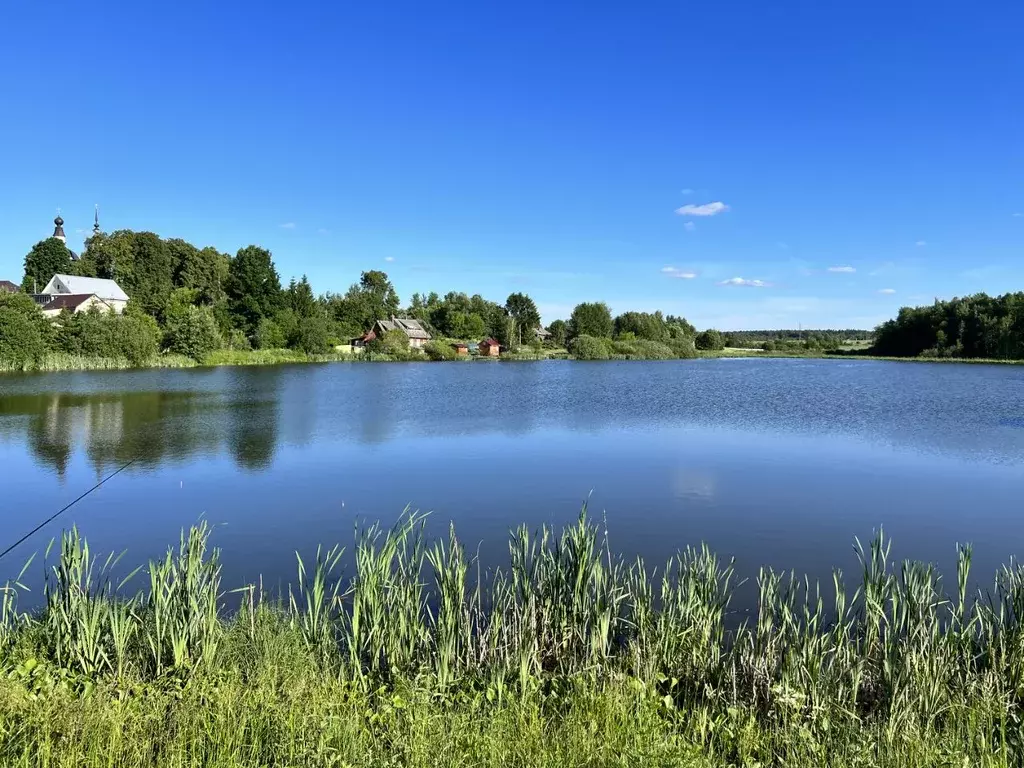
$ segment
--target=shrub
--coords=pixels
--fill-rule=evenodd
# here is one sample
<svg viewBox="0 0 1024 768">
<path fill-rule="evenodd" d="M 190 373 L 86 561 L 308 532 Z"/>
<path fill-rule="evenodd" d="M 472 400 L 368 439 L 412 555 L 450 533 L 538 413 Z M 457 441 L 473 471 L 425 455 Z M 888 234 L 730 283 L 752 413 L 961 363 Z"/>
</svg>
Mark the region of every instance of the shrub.
<svg viewBox="0 0 1024 768">
<path fill-rule="evenodd" d="M 310 354 L 323 354 L 334 348 L 331 339 L 331 327 L 326 317 L 320 314 L 315 314 L 298 321 L 289 341 L 289 347 Z"/>
<path fill-rule="evenodd" d="M 426 344 L 424 351 L 429 359 L 436 361 L 448 361 L 458 359 L 458 353 L 450 344 L 440 341 L 431 341 Z"/>
<path fill-rule="evenodd" d="M 693 340 L 687 337 L 671 338 L 666 344 L 672 351 L 675 357 L 679 359 L 691 359 L 697 356 Z"/>
<path fill-rule="evenodd" d="M 405 333 L 399 330 L 395 329 L 386 332 L 382 337 L 378 337 L 367 344 L 367 350 L 374 354 L 382 354 L 391 356 L 397 359 L 403 359 L 409 356 L 409 340 Z"/>
<path fill-rule="evenodd" d="M 268 318 L 262 318 L 259 323 L 254 338 L 254 344 L 257 349 L 275 349 L 285 347 L 287 341 L 282 329 L 275 321 Z"/>
<path fill-rule="evenodd" d="M 121 316 L 93 308 L 83 313 L 62 312 L 57 321 L 56 344 L 58 351 L 90 357 L 121 358 L 128 360 L 133 365 L 141 365 L 156 355 L 158 350 L 159 328 L 153 318 L 138 311 L 130 310 Z"/>
<path fill-rule="evenodd" d="M 165 338 L 170 351 L 187 356 L 198 361 L 221 346 L 221 337 L 213 314 L 209 308 L 192 306 L 177 310 L 168 314 L 167 329 Z"/>
<path fill-rule="evenodd" d="M 695 340 L 695 345 L 697 349 L 707 351 L 723 350 L 725 346 L 721 333 L 714 329 L 709 329 L 698 334 Z"/>
<path fill-rule="evenodd" d="M 602 339 L 587 335 L 581 335 L 574 338 L 569 345 L 569 352 L 576 360 L 608 360 L 610 356 L 610 352 L 609 348 Z"/>
<path fill-rule="evenodd" d="M 27 367 L 38 362 L 49 351 L 50 325 L 33 300 L 25 294 L 14 294 L 0 293 L 0 361 L 12 367 Z"/>
</svg>

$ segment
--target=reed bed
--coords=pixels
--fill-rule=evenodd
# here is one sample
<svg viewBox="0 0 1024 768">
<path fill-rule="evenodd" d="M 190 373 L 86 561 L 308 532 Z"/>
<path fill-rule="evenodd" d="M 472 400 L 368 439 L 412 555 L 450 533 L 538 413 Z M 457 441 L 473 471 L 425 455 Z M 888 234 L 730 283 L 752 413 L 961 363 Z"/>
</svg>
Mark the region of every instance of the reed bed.
<svg viewBox="0 0 1024 768">
<path fill-rule="evenodd" d="M 758 575 L 758 610 L 741 622 L 730 607 L 737 580 L 734 566 L 704 547 L 688 548 L 659 568 L 617 557 L 585 509 L 577 523 L 561 531 L 517 529 L 510 534 L 508 563 L 485 572 L 454 534 L 428 541 L 421 516 L 407 513 L 394 528 L 358 527 L 351 556 L 338 546 L 297 560 L 297 581 L 285 595 L 266 595 L 257 584 L 226 592 L 206 524 L 190 529 L 166 556 L 115 582 L 118 557 L 99 558 L 73 529 L 46 556 L 45 607 L 31 616 L 17 609 L 24 576 L 0 592 L 0 762 L 4 765 L 627 765 L 1020 765 L 1024 668 L 1024 571 L 1015 562 L 1001 569 L 990 590 L 969 595 L 971 550 L 964 546 L 950 590 L 930 564 L 893 561 L 884 535 L 855 548 L 860 570 L 852 584 L 837 571 L 828 585 L 765 569 Z M 146 590 L 128 591 L 136 579 L 147 579 Z"/>
</svg>

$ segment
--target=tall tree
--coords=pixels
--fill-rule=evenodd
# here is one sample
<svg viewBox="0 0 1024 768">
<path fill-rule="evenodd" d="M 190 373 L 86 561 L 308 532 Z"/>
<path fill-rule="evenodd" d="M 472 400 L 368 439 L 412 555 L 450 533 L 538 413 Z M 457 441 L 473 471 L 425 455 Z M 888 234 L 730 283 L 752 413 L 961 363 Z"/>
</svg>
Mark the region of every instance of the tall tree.
<svg viewBox="0 0 1024 768">
<path fill-rule="evenodd" d="M 272 317 L 281 305 L 281 289 L 279 277 L 269 251 L 257 246 L 248 246 L 239 250 L 234 259 L 230 263 L 226 288 L 229 310 L 235 317 L 241 329 L 251 336 L 255 333 L 261 319 Z"/>
<path fill-rule="evenodd" d="M 556 345 L 561 347 L 566 345 L 568 333 L 568 324 L 563 320 L 559 319 L 550 323 L 548 330 L 551 335 L 551 341 Z"/>
<path fill-rule="evenodd" d="M 371 317 L 373 322 L 391 317 L 399 311 L 399 297 L 386 273 L 382 271 L 373 270 L 362 273 L 359 285 L 367 310 Z"/>
<path fill-rule="evenodd" d="M 540 325 L 540 315 L 534 302 L 529 296 L 523 293 L 513 293 L 506 299 L 505 309 L 509 316 L 515 320 L 517 329 L 516 340 L 521 344 L 532 339 L 534 332 Z"/>
<path fill-rule="evenodd" d="M 575 307 L 569 321 L 569 337 L 573 338 L 583 335 L 598 337 L 611 337 L 613 330 L 613 320 L 608 306 L 602 302 L 594 302 L 592 303 L 581 303 Z"/>
<path fill-rule="evenodd" d="M 22 290 L 30 293 L 43 289 L 50 280 L 54 274 L 69 274 L 72 268 L 71 253 L 61 240 L 51 237 L 36 244 L 24 258 L 24 275 L 22 283 Z"/>
<path fill-rule="evenodd" d="M 666 341 L 669 337 L 669 331 L 666 323 L 660 312 L 653 313 L 635 312 L 630 311 L 622 314 L 615 318 L 614 325 L 614 331 L 617 336 L 632 333 L 636 338 L 654 341 Z"/>
</svg>

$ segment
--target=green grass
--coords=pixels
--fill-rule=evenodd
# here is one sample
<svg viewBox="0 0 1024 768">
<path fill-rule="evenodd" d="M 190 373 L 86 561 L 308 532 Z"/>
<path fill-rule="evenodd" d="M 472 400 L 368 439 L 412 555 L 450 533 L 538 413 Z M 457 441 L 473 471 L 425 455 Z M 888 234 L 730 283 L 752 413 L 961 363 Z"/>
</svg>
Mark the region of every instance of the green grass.
<svg viewBox="0 0 1024 768">
<path fill-rule="evenodd" d="M 880 535 L 867 547 L 857 546 L 860 573 L 847 585 L 839 573 L 827 586 L 765 570 L 758 577 L 758 611 L 742 624 L 730 611 L 736 580 L 733 565 L 704 548 L 688 549 L 658 569 L 618 558 L 585 512 L 566 531 L 512 532 L 505 566 L 484 574 L 454 535 L 428 542 L 420 518 L 405 515 L 394 529 L 357 528 L 350 577 L 342 578 L 343 550 L 335 548 L 297 559 L 297 581 L 283 596 L 270 597 L 254 585 L 227 593 L 205 523 L 183 535 L 178 546 L 134 575 L 147 587 L 134 597 L 110 578 L 117 560 L 98 557 L 74 531 L 65 533 L 47 571 L 44 610 L 29 616 L 18 611 L 19 582 L 0 593 L 0 764 L 6 766 L 715 765 L 960 766 L 1020 764 L 1024 676 L 1024 567 L 1005 567 L 984 599 L 969 595 L 970 549 L 963 549 L 948 593 L 931 565 L 891 562 L 889 542 Z M 241 604 L 230 617 L 223 606 L 228 596 Z"/>
<path fill-rule="evenodd" d="M 126 358 L 116 358 L 90 356 L 57 352 L 51 352 L 35 363 L 28 365 L 16 365 L 0 359 L 0 373 L 108 370 L 122 370 L 136 368 L 151 368 L 166 367 L 171 368 L 194 367 L 197 363 L 186 356 L 174 354 L 161 354 L 138 366 Z"/>
</svg>

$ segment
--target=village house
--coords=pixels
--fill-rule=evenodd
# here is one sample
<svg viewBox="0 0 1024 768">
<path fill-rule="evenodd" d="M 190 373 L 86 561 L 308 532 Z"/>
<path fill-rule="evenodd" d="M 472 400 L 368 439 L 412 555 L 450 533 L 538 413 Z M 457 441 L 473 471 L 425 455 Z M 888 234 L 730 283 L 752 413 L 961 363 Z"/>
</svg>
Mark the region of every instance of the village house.
<svg viewBox="0 0 1024 768">
<path fill-rule="evenodd" d="M 500 342 L 492 338 L 488 338 L 480 342 L 478 348 L 480 356 L 491 357 L 496 357 L 500 355 Z"/>
<path fill-rule="evenodd" d="M 397 318 L 392 316 L 390 320 L 378 320 L 366 334 L 353 340 L 351 345 L 356 348 L 363 347 L 368 343 L 384 336 L 387 332 L 397 330 L 402 332 L 408 337 L 410 348 L 421 349 L 432 339 L 418 320 L 407 318 Z"/>
<path fill-rule="evenodd" d="M 19 292 L 19 286 L 12 282 L 7 280 L 0 280 L 0 293 L 15 293 Z"/>
<path fill-rule="evenodd" d="M 85 312 L 94 308 L 99 311 L 106 312 L 111 312 L 115 311 L 108 303 L 94 294 L 59 294 L 54 296 L 46 303 L 41 306 L 42 315 L 53 318 L 59 315 L 62 311 L 67 310 L 72 313 Z"/>
<path fill-rule="evenodd" d="M 451 345 L 455 351 L 458 356 L 464 356 L 469 354 L 469 346 L 465 343 L 458 342 Z"/>
<path fill-rule="evenodd" d="M 66 308 L 75 312 L 84 311 L 92 306 L 119 314 L 123 311 L 129 300 L 128 296 L 114 280 L 56 274 L 35 298 L 42 308 L 45 314 L 50 314 L 55 307 L 56 299 L 61 298 L 61 306 L 53 315 Z M 97 301 L 84 301 L 88 297 L 94 297 Z"/>
<path fill-rule="evenodd" d="M 535 337 L 538 341 L 542 342 L 546 342 L 551 339 L 551 334 L 548 330 L 541 326 L 535 329 Z"/>
</svg>

